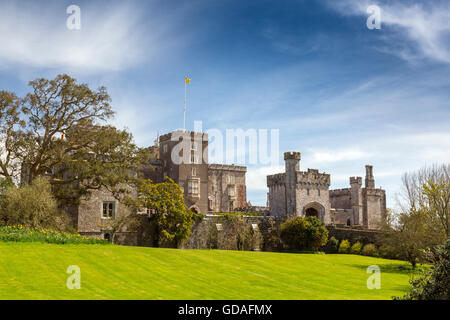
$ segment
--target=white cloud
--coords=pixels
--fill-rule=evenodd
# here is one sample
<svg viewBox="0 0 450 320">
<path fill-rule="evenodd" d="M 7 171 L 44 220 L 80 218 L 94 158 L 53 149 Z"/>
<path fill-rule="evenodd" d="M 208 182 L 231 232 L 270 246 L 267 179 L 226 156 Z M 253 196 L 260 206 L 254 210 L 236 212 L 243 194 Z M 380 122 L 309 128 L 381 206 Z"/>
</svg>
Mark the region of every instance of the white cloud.
<svg viewBox="0 0 450 320">
<path fill-rule="evenodd" d="M 271 174 L 281 173 L 285 171 L 284 166 L 266 166 L 264 167 L 249 167 L 247 171 L 246 178 L 247 189 L 250 191 L 264 191 L 268 192 L 267 183 L 267 175 L 273 175 Z"/>
<path fill-rule="evenodd" d="M 318 163 L 330 163 L 342 161 L 352 161 L 360 159 L 366 159 L 372 156 L 372 154 L 358 149 L 350 148 L 351 149 L 333 151 L 331 150 L 322 150 L 312 151 L 312 157 L 311 162 Z"/>
<path fill-rule="evenodd" d="M 407 4 L 396 2 L 375 1 L 375 2 L 381 9 L 381 21 L 382 29 L 374 32 L 379 32 L 381 37 L 389 44 L 385 47 L 380 48 L 378 50 L 395 54 L 408 61 L 415 61 L 422 58 L 428 58 L 439 62 L 450 63 L 450 43 L 449 39 L 450 29 L 450 5 L 443 2 L 436 2 L 428 1 L 422 4 Z M 369 16 L 366 11 L 369 5 L 373 5 L 374 1 L 362 1 L 345 0 L 330 2 L 330 6 L 335 8 L 344 15 L 356 15 Z M 389 28 L 384 29 L 387 25 Z M 364 23 L 361 27 L 365 27 Z"/>
<path fill-rule="evenodd" d="M 0 39 L 2 43 L 0 47 L 0 67 L 6 68 L 17 66 L 39 68 L 62 69 L 66 72 L 84 72 L 88 73 L 118 71 L 134 66 L 143 61 L 152 57 L 161 48 L 161 44 L 157 44 L 158 40 L 169 31 L 167 25 L 159 19 L 152 17 L 151 22 L 147 21 L 142 12 L 131 3 L 86 4 L 81 6 L 81 30 L 69 30 L 66 26 L 66 20 L 69 16 L 66 12 L 66 8 L 59 3 L 55 2 L 36 3 L 30 2 L 11 2 L 2 3 L 0 14 Z"/>
</svg>

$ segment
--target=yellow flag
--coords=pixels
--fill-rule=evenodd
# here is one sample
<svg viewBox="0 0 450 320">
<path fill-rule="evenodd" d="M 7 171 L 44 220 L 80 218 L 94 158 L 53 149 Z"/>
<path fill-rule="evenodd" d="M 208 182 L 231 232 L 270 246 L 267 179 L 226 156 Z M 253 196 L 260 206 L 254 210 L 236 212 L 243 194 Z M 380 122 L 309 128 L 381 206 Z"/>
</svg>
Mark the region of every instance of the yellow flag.
<svg viewBox="0 0 450 320">
<path fill-rule="evenodd" d="M 191 79 L 187 77 L 185 79 L 185 83 L 190 83 Z"/>
</svg>

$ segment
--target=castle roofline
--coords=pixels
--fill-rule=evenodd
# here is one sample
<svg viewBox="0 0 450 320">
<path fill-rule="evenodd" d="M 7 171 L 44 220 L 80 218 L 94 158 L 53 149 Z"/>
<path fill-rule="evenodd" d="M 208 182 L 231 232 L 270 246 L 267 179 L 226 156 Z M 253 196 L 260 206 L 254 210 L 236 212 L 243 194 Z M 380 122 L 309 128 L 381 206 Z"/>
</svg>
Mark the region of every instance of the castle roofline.
<svg viewBox="0 0 450 320">
<path fill-rule="evenodd" d="M 189 135 L 192 137 L 201 137 L 202 139 L 207 141 L 208 139 L 208 133 L 206 132 L 198 132 L 180 129 L 179 129 L 160 136 L 159 139 L 160 141 L 164 141 L 171 140 L 173 135 L 180 137 L 182 136 Z"/>
<path fill-rule="evenodd" d="M 214 164 L 208 164 L 208 169 L 214 170 L 233 171 L 238 171 L 245 172 L 247 171 L 247 167 L 245 166 L 239 166 L 232 164 L 231 165 L 225 164 L 216 164 L 212 163 Z"/>
</svg>

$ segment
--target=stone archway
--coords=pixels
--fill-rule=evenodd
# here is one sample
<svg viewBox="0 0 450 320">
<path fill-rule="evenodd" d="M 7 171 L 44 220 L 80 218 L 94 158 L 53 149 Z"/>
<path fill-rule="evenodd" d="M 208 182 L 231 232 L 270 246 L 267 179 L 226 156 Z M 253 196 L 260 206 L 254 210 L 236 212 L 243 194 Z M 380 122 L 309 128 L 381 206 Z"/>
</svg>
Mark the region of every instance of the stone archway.
<svg viewBox="0 0 450 320">
<path fill-rule="evenodd" d="M 305 215 L 306 217 L 311 216 L 319 218 L 317 217 L 319 217 L 319 213 L 315 208 L 311 207 L 305 210 Z"/>
<path fill-rule="evenodd" d="M 321 204 L 317 202 L 311 202 L 304 206 L 303 211 L 303 216 L 305 217 L 312 216 L 317 218 L 323 222 L 324 222 L 325 214 L 325 207 Z"/>
<path fill-rule="evenodd" d="M 200 209 L 197 207 L 199 206 L 193 205 L 188 209 L 197 214 L 198 214 L 200 213 Z"/>
</svg>

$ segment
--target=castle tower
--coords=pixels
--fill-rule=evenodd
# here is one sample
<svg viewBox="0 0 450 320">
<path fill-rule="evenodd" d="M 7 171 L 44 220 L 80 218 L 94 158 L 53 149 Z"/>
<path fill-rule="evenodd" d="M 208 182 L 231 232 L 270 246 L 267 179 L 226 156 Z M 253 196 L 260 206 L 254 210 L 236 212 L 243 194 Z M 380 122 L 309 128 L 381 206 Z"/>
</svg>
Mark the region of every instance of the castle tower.
<svg viewBox="0 0 450 320">
<path fill-rule="evenodd" d="M 353 225 L 359 225 L 362 223 L 363 211 L 363 202 L 362 187 L 361 189 L 362 183 L 362 177 L 350 177 L 350 183 L 351 203 L 353 211 Z"/>
<path fill-rule="evenodd" d="M 373 166 L 371 165 L 367 165 L 365 166 L 366 170 L 365 184 L 365 188 L 370 189 L 368 188 L 372 189 L 375 188 L 375 180 L 373 174 Z"/>
<path fill-rule="evenodd" d="M 296 191 L 297 177 L 297 173 L 300 169 L 300 162 L 301 156 L 300 152 L 284 152 L 285 168 L 285 175 L 286 197 L 286 213 L 289 215 L 295 215 L 297 211 L 296 210 Z"/>
</svg>

